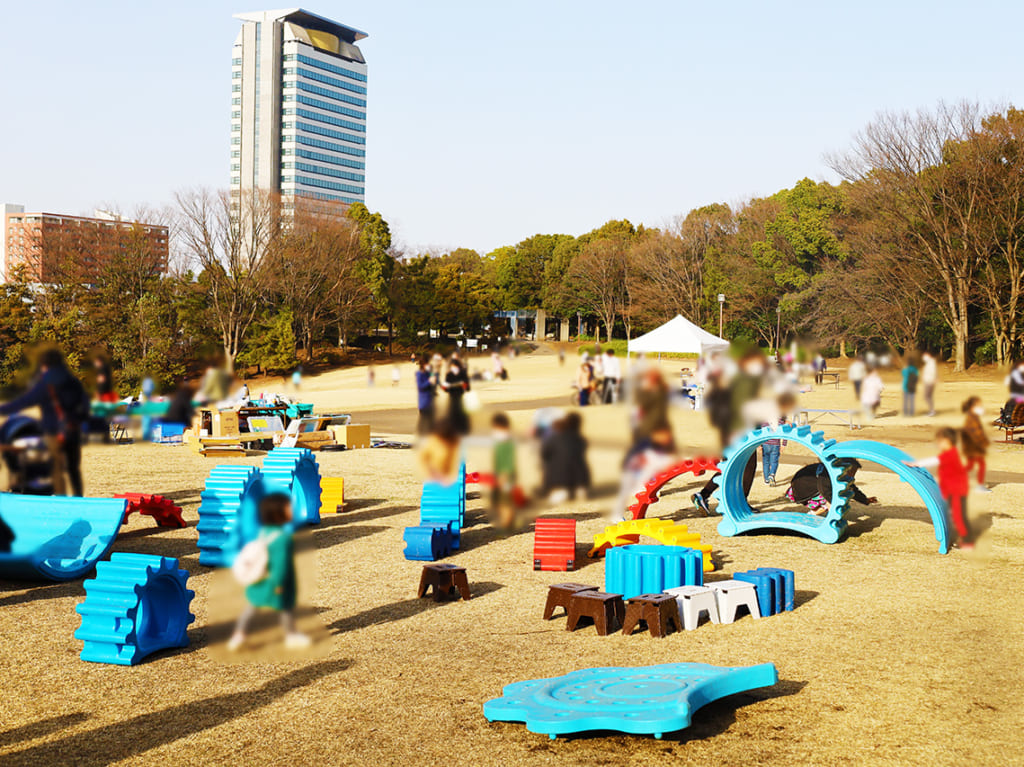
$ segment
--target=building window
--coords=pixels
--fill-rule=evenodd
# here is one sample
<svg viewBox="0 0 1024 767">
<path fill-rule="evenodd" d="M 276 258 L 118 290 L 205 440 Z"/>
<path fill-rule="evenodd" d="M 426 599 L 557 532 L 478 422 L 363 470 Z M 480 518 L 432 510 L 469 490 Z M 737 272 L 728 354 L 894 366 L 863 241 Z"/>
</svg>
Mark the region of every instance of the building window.
<svg viewBox="0 0 1024 767">
<path fill-rule="evenodd" d="M 339 170 L 332 168 L 321 168 L 300 162 L 295 165 L 298 169 L 353 181 L 360 182 L 365 182 L 365 177 L 362 175 Z M 303 158 L 316 160 L 323 163 L 335 163 L 335 158 L 317 153 L 300 150 L 295 154 Z"/>
<path fill-rule="evenodd" d="M 232 74 L 232 79 L 241 79 L 242 75 L 241 71 L 233 71 Z"/>
<path fill-rule="evenodd" d="M 309 69 L 299 68 L 297 73 L 301 76 L 321 82 L 342 89 L 365 95 L 367 91 L 365 87 L 346 82 L 320 74 Z"/>
<path fill-rule="evenodd" d="M 234 66 L 241 66 L 242 62 L 242 58 L 233 58 L 231 62 L 233 67 Z"/>
<path fill-rule="evenodd" d="M 241 118 L 241 114 L 240 110 L 236 110 L 238 111 L 232 111 L 231 115 L 232 119 L 239 119 Z"/>
<path fill-rule="evenodd" d="M 300 81 L 295 84 L 298 89 L 325 97 L 351 104 L 365 108 L 367 104 L 366 100 L 361 99 L 304 82 Z"/>
<path fill-rule="evenodd" d="M 238 83 L 234 83 L 232 86 L 232 92 L 240 92 L 242 86 Z"/>
<path fill-rule="evenodd" d="M 301 54 L 297 56 L 299 62 L 312 66 L 362 82 L 367 82 L 367 75 L 343 68 Z"/>
<path fill-rule="evenodd" d="M 234 185 L 240 185 L 240 177 L 238 176 L 232 176 L 231 179 L 231 184 Z"/>
<path fill-rule="evenodd" d="M 345 107 L 331 104 L 299 94 L 295 98 L 299 103 L 327 111 L 346 115 L 365 120 L 366 117 L 365 112 L 355 110 Z"/>
<path fill-rule="evenodd" d="M 232 98 L 231 103 L 233 105 L 240 105 L 241 103 L 241 98 Z"/>
<path fill-rule="evenodd" d="M 305 185 L 352 193 L 360 195 L 364 194 L 364 189 L 360 187 L 354 187 L 350 185 L 342 184 L 306 176 L 297 176 L 295 179 L 297 183 Z"/>
<path fill-rule="evenodd" d="M 366 140 L 364 136 L 356 136 L 339 132 L 307 123 L 299 122 L 298 125 L 299 130 L 309 132 L 358 144 L 365 144 Z"/>
<path fill-rule="evenodd" d="M 234 145 L 240 145 L 240 137 L 236 136 L 235 136 L 231 138 L 231 144 Z"/>
<path fill-rule="evenodd" d="M 240 156 L 240 151 L 238 150 L 232 150 L 231 153 L 231 157 L 234 158 L 239 158 Z"/>
<path fill-rule="evenodd" d="M 236 164 L 231 164 L 230 169 L 231 171 L 235 172 L 239 172 L 240 170 L 240 164 L 234 163 Z"/>
<path fill-rule="evenodd" d="M 303 144 L 345 154 L 361 157 L 365 157 L 365 151 L 360 149 L 330 142 L 324 141 L 307 136 L 299 135 L 294 138 L 294 141 Z"/>
<path fill-rule="evenodd" d="M 355 123 L 302 109 L 296 109 L 298 116 L 329 124 L 359 132 L 365 132 L 365 125 Z"/>
</svg>

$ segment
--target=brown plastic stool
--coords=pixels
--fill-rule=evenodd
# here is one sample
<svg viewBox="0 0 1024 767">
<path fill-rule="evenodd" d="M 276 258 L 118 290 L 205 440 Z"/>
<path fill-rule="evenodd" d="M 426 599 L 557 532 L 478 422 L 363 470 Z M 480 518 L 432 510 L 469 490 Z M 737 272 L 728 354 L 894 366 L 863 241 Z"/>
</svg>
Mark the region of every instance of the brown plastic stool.
<svg viewBox="0 0 1024 767">
<path fill-rule="evenodd" d="M 570 596 L 566 629 L 573 632 L 582 618 L 588 618 L 593 620 L 598 635 L 604 636 L 615 632 L 621 627 L 624 616 L 624 604 L 621 595 L 602 592 L 594 590 L 578 591 Z"/>
<path fill-rule="evenodd" d="M 626 607 L 623 631 L 627 635 L 631 634 L 640 622 L 646 623 L 652 637 L 665 637 L 673 627 L 676 632 L 682 630 L 678 606 L 675 596 L 668 594 L 645 594 L 629 599 Z"/>
<path fill-rule="evenodd" d="M 433 597 L 434 601 L 460 596 L 465 600 L 471 599 L 465 568 L 445 563 L 426 564 L 423 568 L 417 596 L 422 598 L 427 592 L 428 588 L 433 587 Z"/>
<path fill-rule="evenodd" d="M 576 593 L 584 591 L 597 591 L 599 587 L 575 583 L 560 583 L 549 586 L 549 590 L 543 616 L 543 620 L 548 620 L 552 617 L 553 611 L 558 607 L 562 607 L 568 615 L 568 608 L 571 596 Z"/>
</svg>

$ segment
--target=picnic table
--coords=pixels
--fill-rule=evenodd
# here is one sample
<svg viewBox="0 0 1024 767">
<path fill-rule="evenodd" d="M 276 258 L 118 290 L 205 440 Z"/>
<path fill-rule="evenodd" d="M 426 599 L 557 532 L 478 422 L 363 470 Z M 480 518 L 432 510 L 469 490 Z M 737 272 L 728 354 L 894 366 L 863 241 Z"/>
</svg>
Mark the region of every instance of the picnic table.
<svg viewBox="0 0 1024 767">
<path fill-rule="evenodd" d="M 794 420 L 797 425 L 809 425 L 826 418 L 832 418 L 835 425 L 845 425 L 852 430 L 860 428 L 855 419 L 860 411 L 834 408 L 801 408 L 795 413 Z"/>
<path fill-rule="evenodd" d="M 830 382 L 834 387 L 835 389 L 839 389 L 840 377 L 840 373 L 835 371 L 823 371 L 820 375 L 823 380 L 822 382 L 824 386 L 825 381 L 824 380 L 826 376 L 832 379 Z"/>
</svg>

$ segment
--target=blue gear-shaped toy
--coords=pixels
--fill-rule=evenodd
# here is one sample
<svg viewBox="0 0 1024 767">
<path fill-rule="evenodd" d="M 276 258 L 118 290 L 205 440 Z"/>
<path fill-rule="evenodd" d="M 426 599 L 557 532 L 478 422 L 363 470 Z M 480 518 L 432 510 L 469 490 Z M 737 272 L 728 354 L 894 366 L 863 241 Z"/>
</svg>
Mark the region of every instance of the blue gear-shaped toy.
<svg viewBox="0 0 1024 767">
<path fill-rule="evenodd" d="M 187 588 L 188 571 L 178 568 L 178 560 L 169 557 L 119 552 L 96 565 L 96 578 L 85 581 L 86 600 L 76 606 L 76 612 L 82 616 L 81 625 L 73 635 L 84 643 L 80 656 L 82 660 L 121 665 L 134 665 L 147 656 L 160 650 L 189 646 L 188 627 L 195 619 L 189 608 L 195 592 Z"/>
<path fill-rule="evenodd" d="M 631 668 L 613 667 L 584 669 L 559 677 L 512 683 L 503 688 L 503 697 L 485 702 L 483 712 L 488 721 L 525 722 L 528 731 L 550 735 L 551 740 L 562 734 L 596 730 L 612 730 L 635 734 L 653 734 L 656 738 L 689 726 L 693 711 L 712 701 L 747 690 L 777 684 L 778 678 L 775 666 L 769 663 L 746 667 L 718 667 L 697 663 L 674 663 L 644 667 Z"/>
<path fill-rule="evenodd" d="M 809 536 L 823 543 L 836 543 L 848 527 L 845 517 L 851 492 L 848 482 L 842 478 L 844 467 L 839 463 L 842 459 L 836 452 L 837 441 L 825 438 L 823 432 L 811 430 L 809 426 L 782 425 L 776 428 L 764 428 L 751 431 L 725 450 L 723 459 L 719 464 L 720 472 L 719 487 L 713 495 L 719 500 L 718 511 L 724 516 L 717 529 L 723 536 L 733 536 L 743 532 L 766 529 L 786 529 Z M 743 490 L 743 474 L 749 459 L 762 444 L 775 439 L 781 439 L 801 445 L 811 451 L 824 466 L 831 482 L 832 495 L 828 512 L 823 517 L 803 512 L 754 512 Z"/>
<path fill-rule="evenodd" d="M 266 455 L 263 464 L 263 474 L 267 492 L 280 491 L 289 494 L 292 499 L 292 520 L 295 527 L 318 524 L 320 520 L 320 475 L 317 461 L 312 452 L 305 448 L 275 448 Z"/>
<path fill-rule="evenodd" d="M 202 494 L 197 527 L 200 564 L 213 567 L 230 566 L 244 543 L 257 537 L 259 529 L 258 506 L 265 492 L 265 484 L 262 472 L 254 466 L 217 466 L 211 471 Z"/>
</svg>

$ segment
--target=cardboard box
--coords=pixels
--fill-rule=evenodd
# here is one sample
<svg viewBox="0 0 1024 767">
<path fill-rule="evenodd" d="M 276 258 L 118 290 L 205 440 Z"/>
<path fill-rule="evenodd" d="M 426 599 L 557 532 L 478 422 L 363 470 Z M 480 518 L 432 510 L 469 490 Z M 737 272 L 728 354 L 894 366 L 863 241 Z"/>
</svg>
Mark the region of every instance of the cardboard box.
<svg viewBox="0 0 1024 767">
<path fill-rule="evenodd" d="M 349 425 L 333 425 L 329 427 L 333 435 L 336 442 L 340 445 L 344 445 L 346 449 L 367 448 L 371 446 L 370 425 L 347 424 Z"/>
</svg>

